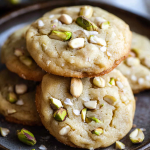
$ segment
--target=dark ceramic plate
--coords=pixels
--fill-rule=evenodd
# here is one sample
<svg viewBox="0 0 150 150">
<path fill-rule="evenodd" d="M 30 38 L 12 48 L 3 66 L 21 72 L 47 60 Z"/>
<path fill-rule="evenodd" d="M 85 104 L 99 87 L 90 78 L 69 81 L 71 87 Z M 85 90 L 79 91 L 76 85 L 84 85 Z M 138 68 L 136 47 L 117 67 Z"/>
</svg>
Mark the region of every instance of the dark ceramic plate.
<svg viewBox="0 0 150 150">
<path fill-rule="evenodd" d="M 79 0 L 73 1 L 60 1 L 56 0 L 51 2 L 33 5 L 22 9 L 7 15 L 0 19 L 0 46 L 1 46 L 8 36 L 11 33 L 18 28 L 19 28 L 35 20 L 40 17 L 46 12 L 56 7 L 64 6 L 79 5 L 83 5 L 87 4 L 100 7 L 116 15 L 126 21 L 130 26 L 132 31 L 145 35 L 150 38 L 150 20 L 115 7 L 100 3 L 101 2 L 91 0 L 89 1 L 77 1 Z M 0 149 L 4 150 L 8 149 L 15 150 L 28 150 L 35 149 L 37 150 L 39 146 L 43 144 L 44 145 L 46 146 L 48 150 L 71 150 L 76 149 L 64 145 L 64 144 L 60 143 L 52 136 L 49 133 L 44 127 L 37 127 L 39 126 L 32 127 L 15 124 L 6 122 L 2 116 L 0 116 L 0 126 L 3 127 L 10 129 L 10 134 L 6 137 L 5 138 L 0 136 Z M 137 107 L 135 115 L 134 124 L 135 124 L 140 128 L 144 128 L 146 129 L 144 142 L 138 145 L 134 145 L 130 142 L 129 138 L 129 134 L 121 140 L 126 145 L 126 149 L 131 150 L 142 150 L 146 149 L 149 150 L 150 148 L 150 95 L 150 91 L 146 91 L 136 95 L 137 99 L 138 97 L 137 103 Z M 19 142 L 16 135 L 16 131 L 21 128 L 25 128 L 32 132 L 35 136 L 37 140 L 37 144 L 35 146 L 31 147 L 23 144 L 24 143 Z M 109 147 L 102 150 L 111 150 L 115 149 L 115 145 L 113 145 Z M 2 67 L 4 66 L 0 65 L 0 69 L 4 68 Z"/>
</svg>

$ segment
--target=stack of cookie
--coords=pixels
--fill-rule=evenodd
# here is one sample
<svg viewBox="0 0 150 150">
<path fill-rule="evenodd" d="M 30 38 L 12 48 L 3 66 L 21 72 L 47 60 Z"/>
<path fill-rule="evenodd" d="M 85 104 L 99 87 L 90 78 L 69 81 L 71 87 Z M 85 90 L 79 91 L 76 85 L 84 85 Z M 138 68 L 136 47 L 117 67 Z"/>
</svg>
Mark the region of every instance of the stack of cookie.
<svg viewBox="0 0 150 150">
<path fill-rule="evenodd" d="M 76 6 L 72 7 L 64 7 L 55 9 L 47 13 L 28 27 L 17 31 L 11 35 L 4 45 L 2 51 L 2 61 L 12 73 L 6 70 L 0 73 L 3 79 L 0 83 L 1 97 L 0 101 L 1 113 L 10 121 L 22 123 L 21 119 L 23 118 L 25 123 L 31 125 L 40 123 L 34 104 L 29 107 L 28 103 L 33 103 L 34 99 L 34 90 L 37 84 L 32 81 L 41 81 L 36 90 L 36 104 L 42 123 L 49 132 L 59 141 L 72 147 L 92 149 L 106 147 L 123 138 L 130 130 L 132 126 L 135 109 L 135 100 L 129 84 L 127 80 L 119 71 L 114 68 L 122 62 L 129 53 L 131 42 L 131 32 L 128 25 L 123 21 L 117 17 L 99 8 L 90 6 Z M 14 74 L 18 74 L 21 78 Z M 29 121 L 31 117 L 32 122 Z M 15 103 L 15 105 L 10 103 Z"/>
</svg>

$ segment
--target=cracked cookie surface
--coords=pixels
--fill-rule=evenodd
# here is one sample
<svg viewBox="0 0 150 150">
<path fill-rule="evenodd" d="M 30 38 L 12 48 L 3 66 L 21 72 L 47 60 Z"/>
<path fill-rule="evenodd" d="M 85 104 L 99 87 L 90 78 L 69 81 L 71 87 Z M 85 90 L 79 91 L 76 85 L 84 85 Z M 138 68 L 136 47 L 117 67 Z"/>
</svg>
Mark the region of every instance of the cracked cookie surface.
<svg viewBox="0 0 150 150">
<path fill-rule="evenodd" d="M 36 96 L 36 101 L 37 109 L 40 115 L 43 124 L 49 132 L 61 142 L 70 146 L 75 147 L 86 148 L 88 149 L 93 148 L 106 147 L 112 144 L 116 141 L 121 139 L 129 132 L 132 127 L 133 120 L 135 109 L 135 100 L 128 82 L 126 78 L 118 71 L 115 69 L 111 72 L 101 77 L 91 78 L 82 78 L 80 84 L 78 84 L 80 79 L 76 83 L 70 78 L 66 78 L 49 74 L 44 76 L 40 86 L 37 87 Z M 75 86 L 78 85 L 78 86 L 73 88 L 77 90 L 81 89 L 82 92 L 78 95 L 78 98 L 72 96 L 72 90 L 70 91 L 71 86 Z M 65 112 L 66 109 L 67 114 L 65 117 L 60 115 L 62 121 L 58 121 L 58 118 L 55 116 L 60 110 Z M 57 108 L 53 106 L 57 101 Z M 83 92 L 81 86 L 81 82 L 83 85 Z M 104 82 L 95 82 L 100 80 Z M 86 109 L 85 113 L 83 109 Z M 101 87 L 97 86 L 101 85 Z"/>
<path fill-rule="evenodd" d="M 98 27 L 94 28 L 86 29 L 76 23 L 77 19 L 79 16 L 81 6 L 77 6 L 75 7 L 64 7 L 55 9 L 50 12 L 46 13 L 43 17 L 34 22 L 30 27 L 27 33 L 26 40 L 27 38 L 27 47 L 29 52 L 33 58 L 41 68 L 50 73 L 57 75 L 68 77 L 75 77 L 79 78 L 88 77 L 92 77 L 96 76 L 103 75 L 109 72 L 114 68 L 125 58 L 129 51 L 130 47 L 131 37 L 131 33 L 128 25 L 123 21 L 117 17 L 99 8 L 95 7 L 91 7 L 93 10 L 93 14 L 88 20 L 92 25 L 93 23 Z M 68 14 L 72 19 L 72 23 L 66 25 L 60 18 L 62 14 Z M 67 39 L 55 31 L 64 32 L 68 32 L 72 34 L 71 39 Z M 105 29 L 100 26 L 104 21 L 108 22 L 109 26 Z M 74 40 L 74 42 L 69 42 L 78 38 L 81 38 L 76 45 Z M 55 33 L 59 37 L 54 36 Z M 81 44 L 79 47 L 79 43 Z"/>
<path fill-rule="evenodd" d="M 146 37 L 137 33 L 134 33 L 133 31 L 132 43 L 131 48 L 131 52 L 126 60 L 125 60 L 116 68 L 119 70 L 126 76 L 129 82 L 134 93 L 137 93 L 144 90 L 149 89 L 150 89 L 150 40 Z"/>
<path fill-rule="evenodd" d="M 21 78 L 17 75 L 7 70 L 4 70 L 0 72 L 0 114 L 2 114 L 4 116 L 7 121 L 25 125 L 41 125 L 41 122 L 35 106 L 35 90 L 36 86 L 35 82 L 25 80 Z M 18 86 L 19 89 L 16 89 L 16 86 Z M 21 94 L 20 91 L 22 87 L 22 92 Z M 20 94 L 16 94 L 19 92 Z M 26 87 L 28 88 L 23 88 Z"/>
<path fill-rule="evenodd" d="M 1 55 L 1 59 L 2 63 L 4 63 L 9 70 L 17 74 L 21 77 L 28 80 L 41 81 L 43 76 L 45 73 L 34 61 L 30 56 L 26 48 L 26 44 L 25 35 L 27 28 L 28 30 L 28 25 L 27 27 L 25 27 L 16 31 L 12 34 L 11 34 L 2 47 Z"/>
</svg>

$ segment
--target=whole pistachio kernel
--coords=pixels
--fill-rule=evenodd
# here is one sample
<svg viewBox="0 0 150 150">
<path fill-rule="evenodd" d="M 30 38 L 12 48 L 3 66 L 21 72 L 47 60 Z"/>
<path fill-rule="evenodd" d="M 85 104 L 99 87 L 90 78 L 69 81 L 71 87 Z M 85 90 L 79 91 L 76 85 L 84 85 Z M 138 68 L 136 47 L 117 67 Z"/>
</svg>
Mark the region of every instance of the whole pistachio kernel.
<svg viewBox="0 0 150 150">
<path fill-rule="evenodd" d="M 15 103 L 17 101 L 17 97 L 15 93 L 14 92 L 10 92 L 9 94 L 8 92 L 8 101 L 11 103 Z"/>
<path fill-rule="evenodd" d="M 103 133 L 103 129 L 102 128 L 98 128 L 94 130 L 93 129 L 92 134 L 98 135 L 98 136 Z"/>
<path fill-rule="evenodd" d="M 89 31 L 98 31 L 98 27 L 92 22 L 85 17 L 84 16 L 80 16 L 76 19 L 76 23 L 83 28 Z"/>
<path fill-rule="evenodd" d="M 63 32 L 65 31 L 60 31 L 52 30 L 49 36 L 50 38 L 64 41 L 68 41 L 71 37 L 72 36 L 72 32 L 67 31 Z"/>
<path fill-rule="evenodd" d="M 96 123 L 100 123 L 102 122 L 98 119 L 94 117 L 86 117 L 92 121 L 95 121 Z"/>
<path fill-rule="evenodd" d="M 82 8 L 81 6 L 80 12 L 80 16 L 85 16 L 86 18 L 90 18 L 92 16 L 93 12 L 93 8 L 90 6 L 83 6 Z"/>
<path fill-rule="evenodd" d="M 22 63 L 27 66 L 31 66 L 33 62 L 32 58 L 29 56 L 20 56 L 19 58 Z"/>
<path fill-rule="evenodd" d="M 33 134 L 29 131 L 23 128 L 23 129 L 17 131 L 17 135 L 19 140 L 24 143 L 28 145 L 31 145 L 32 146 L 36 144 L 36 140 Z"/>
<path fill-rule="evenodd" d="M 143 141 L 145 137 L 143 131 L 140 129 L 138 128 L 136 129 L 132 132 L 131 133 L 129 136 L 132 143 L 137 144 L 143 142 Z"/>
<path fill-rule="evenodd" d="M 60 122 L 66 121 L 65 120 L 67 116 L 67 112 L 66 109 L 62 108 L 58 109 L 57 111 L 55 111 L 53 115 L 54 119 Z"/>
<path fill-rule="evenodd" d="M 109 83 L 112 85 L 115 85 L 115 79 L 113 78 L 111 78 Z"/>
<path fill-rule="evenodd" d="M 87 108 L 85 108 L 81 110 L 81 117 L 83 122 L 85 122 L 87 110 Z"/>
</svg>

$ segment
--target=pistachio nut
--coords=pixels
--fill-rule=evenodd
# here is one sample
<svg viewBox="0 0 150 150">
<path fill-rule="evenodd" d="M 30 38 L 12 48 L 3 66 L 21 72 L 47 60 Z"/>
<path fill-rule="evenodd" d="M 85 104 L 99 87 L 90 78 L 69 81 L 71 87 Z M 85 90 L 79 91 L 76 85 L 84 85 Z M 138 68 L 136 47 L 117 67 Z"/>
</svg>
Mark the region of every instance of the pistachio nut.
<svg viewBox="0 0 150 150">
<path fill-rule="evenodd" d="M 67 24 L 67 25 L 72 23 L 72 19 L 69 15 L 65 14 L 62 14 L 59 19 L 62 23 Z"/>
<path fill-rule="evenodd" d="M 24 94 L 27 90 L 27 85 L 23 84 L 18 84 L 15 86 L 15 90 L 17 94 Z"/>
<path fill-rule="evenodd" d="M 140 60 L 138 58 L 132 57 L 128 57 L 125 61 L 126 64 L 130 67 L 134 66 L 138 66 L 140 64 Z"/>
<path fill-rule="evenodd" d="M 81 110 L 81 117 L 83 122 L 85 122 L 86 115 L 87 111 L 87 108 L 85 108 Z"/>
<path fill-rule="evenodd" d="M 33 62 L 32 58 L 29 56 L 20 56 L 19 58 L 22 63 L 27 66 L 31 66 Z"/>
<path fill-rule="evenodd" d="M 51 97 L 50 100 L 51 107 L 54 109 L 58 109 L 62 107 L 63 107 L 63 106 L 60 100 L 56 99 Z"/>
<path fill-rule="evenodd" d="M 108 21 L 104 21 L 106 22 L 102 22 L 100 25 L 101 30 L 102 29 L 106 29 L 110 26 L 110 22 Z"/>
<path fill-rule="evenodd" d="M 71 78 L 70 92 L 74 97 L 79 97 L 82 93 L 83 89 L 83 85 L 81 79 L 75 78 Z"/>
<path fill-rule="evenodd" d="M 105 80 L 103 78 L 99 77 L 95 77 L 93 80 L 93 84 L 98 87 L 105 87 Z"/>
<path fill-rule="evenodd" d="M 66 125 L 68 126 L 63 127 L 59 132 L 60 135 L 66 135 L 70 130 L 71 129 L 70 126 Z"/>
<path fill-rule="evenodd" d="M 84 17 L 88 18 L 92 17 L 93 12 L 93 8 L 90 6 L 83 6 L 82 8 L 81 6 L 80 12 L 80 16 L 84 16 Z"/>
<path fill-rule="evenodd" d="M 114 105 L 117 100 L 116 98 L 110 95 L 106 95 L 106 97 L 105 95 L 103 99 L 111 105 Z"/>
<path fill-rule="evenodd" d="M 13 92 L 9 92 L 8 95 L 8 101 L 11 103 L 15 103 L 17 101 L 17 97 L 15 93 Z"/>
<path fill-rule="evenodd" d="M 68 46 L 72 48 L 77 49 L 84 47 L 84 38 L 77 38 L 73 39 L 68 42 Z"/>
<path fill-rule="evenodd" d="M 29 131 L 23 128 L 23 129 L 17 131 L 17 135 L 19 140 L 24 143 L 28 145 L 31 145 L 32 146 L 36 144 L 36 140 L 33 134 Z"/>
<path fill-rule="evenodd" d="M 132 132 L 131 133 L 129 136 L 132 143 L 137 144 L 143 142 L 143 141 L 145 137 L 143 131 L 140 129 L 138 128 L 136 129 Z"/>
<path fill-rule="evenodd" d="M 71 38 L 72 34 L 71 32 L 67 31 L 60 31 L 52 30 L 49 36 L 50 38 L 64 41 L 67 41 Z"/>
<path fill-rule="evenodd" d="M 98 128 L 94 130 L 93 129 L 92 134 L 98 135 L 98 136 L 103 133 L 103 129 L 102 128 Z"/>
<path fill-rule="evenodd" d="M 92 121 L 95 121 L 96 123 L 100 123 L 102 122 L 98 119 L 94 117 L 88 117 L 86 118 Z"/>
<path fill-rule="evenodd" d="M 7 110 L 9 115 L 10 114 L 16 113 L 16 110 L 14 109 L 9 109 Z"/>
<path fill-rule="evenodd" d="M 110 78 L 110 80 L 109 84 L 114 85 L 115 85 L 115 79 L 114 78 Z"/>
<path fill-rule="evenodd" d="M 62 108 L 58 109 L 57 111 L 55 111 L 53 115 L 54 119 L 60 122 L 66 121 L 65 120 L 67 116 L 67 112 L 66 109 Z"/>
<path fill-rule="evenodd" d="M 92 22 L 85 17 L 84 16 L 80 16 L 76 19 L 76 23 L 83 28 L 89 31 L 98 31 L 98 27 Z"/>
<path fill-rule="evenodd" d="M 120 141 L 116 141 L 116 149 L 121 149 L 119 150 L 125 149 L 125 145 L 121 142 Z"/>
<path fill-rule="evenodd" d="M 22 50 L 20 49 L 15 49 L 14 54 L 14 55 L 18 57 L 23 55 L 24 54 Z"/>
<path fill-rule="evenodd" d="M 3 137 L 5 137 L 9 134 L 10 130 L 9 129 L 0 127 L 0 132 Z"/>
<path fill-rule="evenodd" d="M 84 101 L 84 106 L 89 109 L 96 109 L 97 103 L 97 101 L 86 101 L 85 103 Z"/>
<path fill-rule="evenodd" d="M 95 35 L 91 35 L 89 38 L 89 42 L 95 44 L 101 45 L 102 46 L 106 46 L 106 41 L 103 39 Z"/>
</svg>

